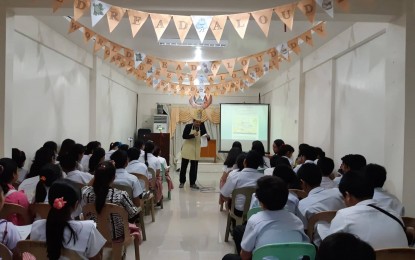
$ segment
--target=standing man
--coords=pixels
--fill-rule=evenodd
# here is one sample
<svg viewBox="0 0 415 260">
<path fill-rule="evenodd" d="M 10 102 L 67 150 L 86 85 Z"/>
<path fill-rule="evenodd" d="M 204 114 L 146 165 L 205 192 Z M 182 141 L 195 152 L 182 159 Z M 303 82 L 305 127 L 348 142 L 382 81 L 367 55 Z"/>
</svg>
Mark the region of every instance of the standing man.
<svg viewBox="0 0 415 260">
<path fill-rule="evenodd" d="M 190 170 L 189 174 L 190 182 L 190 187 L 193 189 L 200 189 L 195 183 L 197 178 L 198 160 L 200 159 L 201 137 L 205 135 L 209 140 L 210 138 L 203 123 L 201 121 L 201 111 L 198 111 L 196 118 L 194 118 L 192 123 L 186 125 L 182 136 L 184 140 L 181 153 L 182 157 L 180 175 L 180 183 L 179 188 L 183 188 L 186 181 L 186 175 L 187 167 L 190 160 Z"/>
</svg>

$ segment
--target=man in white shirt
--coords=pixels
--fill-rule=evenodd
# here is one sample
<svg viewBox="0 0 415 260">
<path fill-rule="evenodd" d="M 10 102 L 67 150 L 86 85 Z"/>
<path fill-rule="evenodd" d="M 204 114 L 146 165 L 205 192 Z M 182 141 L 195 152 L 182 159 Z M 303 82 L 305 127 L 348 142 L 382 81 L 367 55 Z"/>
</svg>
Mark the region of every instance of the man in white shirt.
<svg viewBox="0 0 415 260">
<path fill-rule="evenodd" d="M 150 179 L 147 171 L 147 166 L 143 163 L 139 161 L 139 159 L 141 152 L 136 148 L 130 148 L 127 152 L 129 161 L 128 165 L 125 169 L 127 172 L 140 174 L 144 176 L 149 179 Z M 144 183 L 140 181 L 143 190 L 145 190 L 145 183 Z"/>
<path fill-rule="evenodd" d="M 338 211 L 335 217 L 332 221 L 327 235 L 339 232 L 347 232 L 355 235 L 372 246 L 375 250 L 383 248 L 397 248 L 408 247 L 408 243 L 404 229 L 403 222 L 400 216 L 395 212 L 389 209 L 385 209 L 380 208 L 376 201 L 372 199 L 374 192 L 373 186 L 362 172 L 356 172 L 352 171 L 343 176 L 339 189 L 343 196 L 347 208 Z"/>
<path fill-rule="evenodd" d="M 341 166 L 340 167 L 341 175 L 333 180 L 338 186 L 340 182 L 342 177 L 350 171 L 358 171 L 362 169 L 362 168 L 366 166 L 366 160 L 364 156 L 359 154 L 349 154 L 341 158 L 342 162 Z"/>
<path fill-rule="evenodd" d="M 286 183 L 279 178 L 274 176 L 264 176 L 257 181 L 257 185 L 256 194 L 263 210 L 255 214 L 249 219 L 242 239 L 240 256 L 230 254 L 225 256 L 223 260 L 240 259 L 252 259 L 252 254 L 255 249 L 268 244 L 277 243 L 302 242 L 309 242 L 308 238 L 304 232 L 304 227 L 300 219 L 288 211 L 283 209 L 287 202 L 288 194 L 288 189 Z"/>
<path fill-rule="evenodd" d="M 382 208 L 390 209 L 394 211 L 400 215 L 400 216 L 404 216 L 405 208 L 397 197 L 383 189 L 383 186 L 386 180 L 387 173 L 385 167 L 375 164 L 368 164 L 363 170 L 367 179 L 373 184 L 374 188 L 374 194 L 373 199 L 377 201 L 377 205 L 378 205 Z"/>
<path fill-rule="evenodd" d="M 330 177 L 334 169 L 334 161 L 330 158 L 326 157 L 322 157 L 324 158 L 320 158 L 317 162 L 317 166 L 320 168 L 322 175 L 322 180 L 320 186 L 321 187 L 327 189 L 335 188 L 338 186 L 337 185 Z"/>
<path fill-rule="evenodd" d="M 299 156 L 299 160 L 300 164 L 295 167 L 294 170 L 295 173 L 298 173 L 299 169 L 303 166 L 301 165 L 310 164 L 314 164 L 314 162 L 317 158 L 317 152 L 315 148 L 309 145 L 305 145 L 301 151 L 301 155 Z"/>
<path fill-rule="evenodd" d="M 60 165 L 62 169 L 66 174 L 66 179 L 68 179 L 76 183 L 82 184 L 85 185 L 89 184 L 93 177 L 94 176 L 90 174 L 76 169 L 77 163 L 77 156 L 78 155 L 69 153 L 70 154 L 67 154 L 61 155 Z"/>
<path fill-rule="evenodd" d="M 298 172 L 298 176 L 300 180 L 302 188 L 308 195 L 307 197 L 299 201 L 298 208 L 297 216 L 303 221 L 305 228 L 307 228 L 308 220 L 315 214 L 324 211 L 338 210 L 345 207 L 342 196 L 337 188 L 333 189 L 325 189 L 320 186 L 322 175 L 320 169 L 317 165 L 309 163 L 311 164 L 304 164 Z"/>
</svg>

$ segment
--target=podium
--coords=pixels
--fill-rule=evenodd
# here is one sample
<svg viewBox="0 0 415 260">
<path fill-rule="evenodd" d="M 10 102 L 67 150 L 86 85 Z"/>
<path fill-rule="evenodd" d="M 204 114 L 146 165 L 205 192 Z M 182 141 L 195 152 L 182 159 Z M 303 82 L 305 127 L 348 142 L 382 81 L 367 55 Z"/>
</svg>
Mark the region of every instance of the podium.
<svg viewBox="0 0 415 260">
<path fill-rule="evenodd" d="M 215 163 L 216 163 L 216 140 L 212 140 L 212 139 L 208 141 L 208 146 L 206 147 L 201 148 L 201 156 L 202 158 L 206 157 L 209 158 L 213 158 Z"/>
<path fill-rule="evenodd" d="M 168 164 L 170 164 L 170 133 L 147 133 L 149 134 L 144 134 L 142 137 L 143 141 L 145 142 L 149 140 L 153 141 L 155 145 L 159 146 L 161 150 L 160 156 L 165 158 Z"/>
</svg>

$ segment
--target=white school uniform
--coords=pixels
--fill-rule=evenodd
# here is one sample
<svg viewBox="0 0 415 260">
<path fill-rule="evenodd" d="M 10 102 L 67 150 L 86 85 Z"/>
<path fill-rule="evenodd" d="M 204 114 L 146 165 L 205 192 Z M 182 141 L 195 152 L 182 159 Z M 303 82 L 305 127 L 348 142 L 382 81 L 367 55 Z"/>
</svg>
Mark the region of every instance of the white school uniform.
<svg viewBox="0 0 415 260">
<path fill-rule="evenodd" d="M 89 162 L 91 155 L 86 155 L 84 154 L 82 158 L 80 163 L 84 172 L 89 172 Z"/>
<path fill-rule="evenodd" d="M 338 185 L 339 185 L 341 180 L 343 176 L 344 175 L 339 175 L 341 176 L 335 177 L 333 181 Z"/>
<path fill-rule="evenodd" d="M 307 197 L 299 201 L 297 215 L 303 222 L 304 226 L 307 228 L 308 223 L 308 219 L 309 219 L 315 214 L 323 211 L 327 211 L 338 210 L 346 207 L 345 206 L 342 195 L 337 188 L 331 189 L 325 189 L 321 187 L 316 187 L 310 191 Z"/>
<path fill-rule="evenodd" d="M 140 174 L 144 176 L 148 179 L 149 178 L 148 175 L 147 166 L 143 163 L 138 160 L 131 160 L 128 165 L 125 169 L 128 173 L 136 173 Z M 145 190 L 145 182 L 140 180 L 140 183 L 143 190 Z"/>
<path fill-rule="evenodd" d="M 111 155 L 117 150 L 111 150 L 105 153 L 105 161 L 110 160 L 112 159 L 110 159 Z"/>
<path fill-rule="evenodd" d="M 0 243 L 4 244 L 9 250 L 13 250 L 15 248 L 18 241 L 22 239 L 17 229 L 13 223 L 2 219 L 0 221 Z"/>
<path fill-rule="evenodd" d="M 263 174 L 259 173 L 257 169 L 248 168 L 244 168 L 243 170 L 233 175 L 229 175 L 226 182 L 222 188 L 220 192 L 224 197 L 230 198 L 233 191 L 238 188 L 249 187 L 255 187 L 258 179 L 264 176 Z M 235 208 L 240 211 L 243 211 L 245 201 L 245 197 L 241 195 L 236 197 L 236 201 L 231 202 L 235 204 Z"/>
<path fill-rule="evenodd" d="M 297 174 L 298 170 L 300 169 L 303 164 L 309 163 L 315 164 L 314 161 L 310 160 L 307 160 L 302 164 L 298 165 L 293 169 L 296 174 Z"/>
<path fill-rule="evenodd" d="M 94 176 L 88 173 L 77 170 L 73 170 L 75 171 L 68 172 L 66 178 L 76 183 L 87 185 L 92 179 L 93 177 Z"/>
<path fill-rule="evenodd" d="M 397 248 L 408 247 L 408 243 L 405 232 L 398 222 L 382 212 L 374 208 L 367 206 L 370 204 L 377 206 L 376 201 L 371 199 L 360 202 L 353 206 L 338 211 L 334 219 L 332 220 L 329 231 L 327 235 L 339 232 L 347 232 L 355 235 L 372 246 L 375 250 L 383 248 Z M 395 212 L 389 209 L 383 209 L 387 211 L 403 223 L 399 215 Z"/>
<path fill-rule="evenodd" d="M 289 192 L 288 195 L 288 197 L 286 205 L 285 204 L 284 209 L 294 214 L 296 214 L 298 206 L 299 200 L 297 196 L 294 192 Z M 260 204 L 258 199 L 257 198 L 255 192 L 252 196 L 251 200 L 250 209 L 257 207 L 260 207 Z"/>
<path fill-rule="evenodd" d="M 263 155 L 264 166 L 265 170 L 266 168 L 270 168 L 271 167 L 270 160 L 268 157 L 264 156 Z"/>
<path fill-rule="evenodd" d="M 26 169 L 22 168 L 18 168 L 18 183 L 21 183 L 25 178 L 28 172 Z"/>
<path fill-rule="evenodd" d="M 322 179 L 320 186 L 321 187 L 325 189 L 337 188 L 338 185 L 332 180 L 329 177 L 323 176 Z"/>
<path fill-rule="evenodd" d="M 114 181 L 114 184 L 116 184 L 128 186 L 132 188 L 133 195 L 133 199 L 139 196 L 143 193 L 143 190 L 141 185 L 137 177 L 128 173 L 125 168 L 119 168 L 121 169 L 116 169 L 116 173 Z"/>
<path fill-rule="evenodd" d="M 69 241 L 71 235 L 69 229 L 65 227 L 64 234 L 64 243 L 62 243 L 65 248 L 76 251 L 82 258 L 87 259 L 97 255 L 106 242 L 105 238 L 97 230 L 93 221 L 78 221 L 70 220 L 69 223 L 74 230 L 77 235 L 77 239 L 75 244 L 73 240 Z M 46 220 L 42 220 L 34 221 L 30 235 L 30 239 L 36 241 L 46 241 Z"/>
<path fill-rule="evenodd" d="M 147 159 L 148 167 L 149 167 L 155 170 L 155 171 L 160 170 L 161 170 L 161 165 L 159 159 L 156 157 L 151 153 L 147 153 Z M 145 155 L 141 156 L 140 155 L 139 161 L 145 164 Z"/>
<path fill-rule="evenodd" d="M 258 248 L 267 244 L 277 243 L 300 242 L 308 242 L 309 240 L 304 231 L 304 227 L 300 219 L 293 214 L 285 210 L 281 210 L 273 211 L 265 210 L 253 215 L 248 221 L 241 243 L 241 247 L 244 251 L 251 252 Z"/>
<path fill-rule="evenodd" d="M 392 194 L 388 193 L 387 191 L 382 188 L 375 188 L 373 199 L 377 201 L 376 205 L 377 205 L 382 208 L 386 209 L 390 209 L 394 211 L 400 215 L 400 216 L 404 216 L 405 212 L 405 208 L 404 207 L 398 198 Z"/>
</svg>

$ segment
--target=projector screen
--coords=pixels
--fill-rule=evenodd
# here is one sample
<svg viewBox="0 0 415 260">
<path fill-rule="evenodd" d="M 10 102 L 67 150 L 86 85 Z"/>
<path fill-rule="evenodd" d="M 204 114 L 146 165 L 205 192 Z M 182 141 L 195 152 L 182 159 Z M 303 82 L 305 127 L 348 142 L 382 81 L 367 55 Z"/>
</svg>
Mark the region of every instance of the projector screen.
<svg viewBox="0 0 415 260">
<path fill-rule="evenodd" d="M 228 152 L 231 148 L 234 141 L 237 141 L 241 142 L 243 151 L 250 151 L 253 141 L 258 140 L 262 142 L 265 148 L 265 151 L 268 152 L 269 134 L 269 104 L 220 104 L 221 117 L 220 132 L 220 152 Z"/>
</svg>

